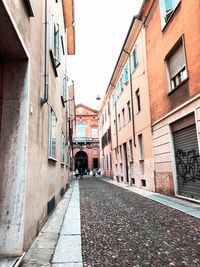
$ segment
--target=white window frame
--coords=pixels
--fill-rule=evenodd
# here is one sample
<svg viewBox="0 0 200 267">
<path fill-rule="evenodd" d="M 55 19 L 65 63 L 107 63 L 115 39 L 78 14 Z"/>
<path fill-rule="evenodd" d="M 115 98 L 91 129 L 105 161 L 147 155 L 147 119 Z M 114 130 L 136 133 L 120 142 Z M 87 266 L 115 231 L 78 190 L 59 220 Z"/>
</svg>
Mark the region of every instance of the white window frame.
<svg viewBox="0 0 200 267">
<path fill-rule="evenodd" d="M 181 1 L 182 0 L 171 0 L 171 2 L 172 4 L 170 9 L 167 9 L 166 6 L 166 1 L 169 1 L 167 0 L 159 0 L 160 4 L 160 12 L 161 20 L 162 30 L 169 21 L 172 16 L 173 16 L 174 12 L 178 6 Z"/>
<path fill-rule="evenodd" d="M 183 83 L 188 79 L 188 73 L 186 60 L 185 51 L 184 40 L 183 35 L 174 46 L 168 54 L 165 59 L 165 66 L 166 70 L 167 80 L 168 93 L 169 93 L 175 90 Z M 176 75 L 171 76 L 170 72 L 170 68 L 169 63 L 170 59 L 176 52 L 182 45 L 184 61 L 185 64 L 179 69 L 176 70 L 178 71 L 174 74 Z"/>
<path fill-rule="evenodd" d="M 50 106 L 49 119 L 49 159 L 52 159 L 56 160 L 56 153 L 57 137 L 57 129 L 56 125 L 57 123 L 57 119 L 55 113 L 51 107 Z M 55 134 L 55 137 L 52 136 Z M 55 119 L 52 118 L 55 117 Z M 55 128 L 55 129 L 52 128 L 56 127 Z M 53 126 L 54 125 L 56 126 Z M 56 140 L 53 140 L 54 139 Z"/>
<path fill-rule="evenodd" d="M 65 164 L 65 137 L 63 132 L 62 131 L 61 138 L 61 164 Z"/>
<path fill-rule="evenodd" d="M 139 134 L 138 137 L 138 155 L 139 161 L 143 161 L 144 159 L 144 153 L 143 138 L 143 134 Z"/>
</svg>

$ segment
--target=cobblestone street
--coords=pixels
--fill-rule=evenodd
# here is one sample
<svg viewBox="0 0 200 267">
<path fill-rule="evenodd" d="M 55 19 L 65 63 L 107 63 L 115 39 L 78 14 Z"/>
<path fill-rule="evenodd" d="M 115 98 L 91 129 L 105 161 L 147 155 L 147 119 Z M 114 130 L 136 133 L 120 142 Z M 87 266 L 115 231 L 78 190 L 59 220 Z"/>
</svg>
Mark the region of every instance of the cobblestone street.
<svg viewBox="0 0 200 267">
<path fill-rule="evenodd" d="M 150 266 L 161 267 L 170 266 L 200 266 L 200 220 L 179 211 L 156 202 L 139 195 L 103 181 L 98 178 L 84 178 L 80 183 L 81 220 L 83 266 L 88 267 L 101 266 L 112 266 L 116 267 L 135 266 L 139 267 Z"/>
</svg>

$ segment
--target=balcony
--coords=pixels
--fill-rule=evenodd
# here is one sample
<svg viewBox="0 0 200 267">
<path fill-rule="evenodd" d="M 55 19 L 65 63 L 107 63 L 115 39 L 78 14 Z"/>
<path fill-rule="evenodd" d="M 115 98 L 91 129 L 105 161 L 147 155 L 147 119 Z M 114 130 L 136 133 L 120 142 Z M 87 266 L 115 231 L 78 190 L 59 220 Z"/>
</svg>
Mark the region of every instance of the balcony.
<svg viewBox="0 0 200 267">
<path fill-rule="evenodd" d="M 95 142 L 99 142 L 99 139 L 98 138 L 86 137 L 74 137 L 73 139 L 73 143 L 82 143 Z"/>
</svg>

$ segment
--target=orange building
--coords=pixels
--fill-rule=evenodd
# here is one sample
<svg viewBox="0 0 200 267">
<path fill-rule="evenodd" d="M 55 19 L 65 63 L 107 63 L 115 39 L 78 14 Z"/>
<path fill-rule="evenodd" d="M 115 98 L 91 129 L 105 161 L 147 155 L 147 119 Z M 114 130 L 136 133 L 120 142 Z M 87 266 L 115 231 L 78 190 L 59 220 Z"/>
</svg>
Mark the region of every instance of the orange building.
<svg viewBox="0 0 200 267">
<path fill-rule="evenodd" d="M 86 170 L 90 169 L 90 170 L 99 168 L 99 136 L 98 125 L 99 127 L 98 111 L 91 108 L 82 104 L 78 104 L 75 108 L 76 116 L 76 130 L 74 134 L 73 141 L 73 147 L 74 165 L 74 169 L 82 170 Z"/>
<path fill-rule="evenodd" d="M 199 13 L 200 3 L 196 0 L 163 0 L 155 1 L 152 0 L 148 1 L 144 1 L 140 12 L 139 17 L 143 22 L 146 34 L 146 45 L 149 89 L 152 129 L 156 191 L 167 194 L 176 195 L 185 198 L 200 200 L 200 167 L 199 152 L 200 102 L 200 77 L 199 73 L 200 67 L 200 24 Z"/>
</svg>

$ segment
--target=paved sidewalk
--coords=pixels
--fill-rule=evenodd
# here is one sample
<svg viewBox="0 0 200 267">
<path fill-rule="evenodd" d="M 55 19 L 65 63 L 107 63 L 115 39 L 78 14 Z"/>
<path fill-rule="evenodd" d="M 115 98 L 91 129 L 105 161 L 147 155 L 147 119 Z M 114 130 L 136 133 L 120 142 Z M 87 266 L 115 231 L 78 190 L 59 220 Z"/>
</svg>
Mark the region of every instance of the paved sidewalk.
<svg viewBox="0 0 200 267">
<path fill-rule="evenodd" d="M 52 261 L 52 267 L 82 267 L 82 261 L 81 238 L 80 215 L 80 202 L 79 189 L 79 185 L 78 181 L 75 181 L 72 196 L 70 200 L 69 204 L 64 220 L 56 248 L 54 254 Z"/>
<path fill-rule="evenodd" d="M 81 243 L 80 226 L 80 210 L 79 189 L 79 185 L 78 181 L 72 181 L 69 188 L 51 216 L 50 217 L 38 236 L 25 256 L 21 265 L 19 266 L 23 267 L 81 267 L 82 265 Z M 6 267 L 10 267 L 13 265 L 8 265 Z"/>
<path fill-rule="evenodd" d="M 200 204 L 198 204 L 183 199 L 167 196 L 157 193 L 153 192 L 143 189 L 132 186 L 130 186 L 127 184 L 118 182 L 114 180 L 112 180 L 108 178 L 102 177 L 97 177 L 102 180 L 110 183 L 128 190 L 143 196 L 149 199 L 153 200 L 157 202 L 173 208 L 183 212 L 187 214 L 197 218 L 200 219 Z"/>
</svg>

